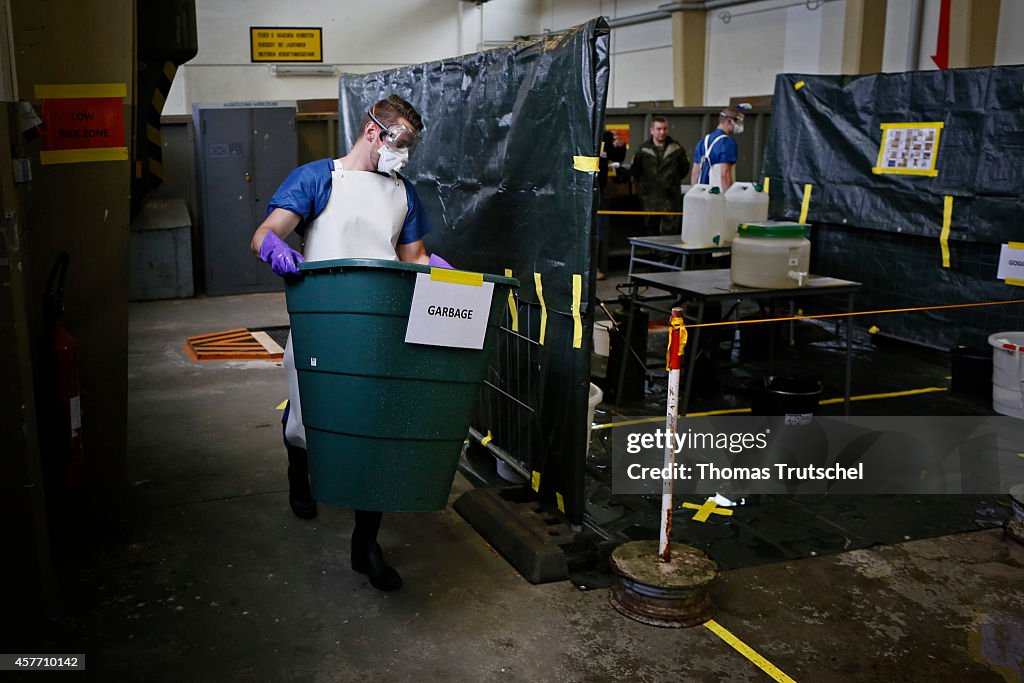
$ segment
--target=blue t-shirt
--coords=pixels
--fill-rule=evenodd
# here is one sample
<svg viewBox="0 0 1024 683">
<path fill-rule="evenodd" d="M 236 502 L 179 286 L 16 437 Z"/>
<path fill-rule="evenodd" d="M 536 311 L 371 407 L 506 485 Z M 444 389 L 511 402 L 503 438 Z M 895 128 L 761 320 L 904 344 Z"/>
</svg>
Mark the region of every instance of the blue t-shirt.
<svg viewBox="0 0 1024 683">
<path fill-rule="evenodd" d="M 728 163 L 735 164 L 738 157 L 738 148 L 736 142 L 721 129 L 714 129 L 709 135 L 702 137 L 695 147 L 693 158 L 695 162 L 699 164 L 700 171 L 699 184 L 708 184 L 711 166 L 722 163 Z M 710 154 L 705 160 L 706 148 L 710 148 Z M 724 139 L 714 142 L 719 138 L 724 136 Z"/>
<path fill-rule="evenodd" d="M 268 204 L 267 214 L 278 208 L 285 209 L 299 216 L 300 220 L 297 231 L 303 235 L 305 227 L 325 209 L 332 191 L 331 175 L 334 170 L 334 159 L 322 159 L 298 167 L 289 174 L 275 193 Z M 431 225 L 412 183 L 400 176 L 406 189 L 408 210 L 398 241 L 399 245 L 408 244 L 421 240 L 431 230 Z"/>
</svg>

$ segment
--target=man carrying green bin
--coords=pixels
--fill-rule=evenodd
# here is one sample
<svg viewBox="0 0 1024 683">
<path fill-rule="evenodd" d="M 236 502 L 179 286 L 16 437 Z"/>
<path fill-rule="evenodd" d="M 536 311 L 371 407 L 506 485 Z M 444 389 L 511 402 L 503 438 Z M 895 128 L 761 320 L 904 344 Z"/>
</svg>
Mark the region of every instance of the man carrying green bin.
<svg viewBox="0 0 1024 683">
<path fill-rule="evenodd" d="M 428 257 L 422 239 L 431 226 L 412 184 L 396 173 L 406 162 L 422 128 L 422 119 L 413 106 L 395 94 L 374 104 L 364 116 L 361 134 L 347 154 L 339 159 L 322 159 L 299 167 L 287 177 L 268 204 L 268 215 L 253 235 L 250 248 L 280 276 L 298 276 L 304 258 L 283 241 L 294 230 L 303 235 L 305 259 L 316 261 L 350 258 L 381 259 L 451 267 L 438 257 Z M 285 415 L 284 439 L 288 454 L 289 502 L 295 515 L 308 520 L 318 513 L 310 490 L 305 432 L 302 421 L 291 337 L 286 346 L 284 363 L 289 379 L 289 400 Z M 351 548 L 352 569 L 368 575 L 371 585 L 385 592 L 401 588 L 401 575 L 386 563 L 376 539 L 383 513 L 356 509 Z"/>
</svg>

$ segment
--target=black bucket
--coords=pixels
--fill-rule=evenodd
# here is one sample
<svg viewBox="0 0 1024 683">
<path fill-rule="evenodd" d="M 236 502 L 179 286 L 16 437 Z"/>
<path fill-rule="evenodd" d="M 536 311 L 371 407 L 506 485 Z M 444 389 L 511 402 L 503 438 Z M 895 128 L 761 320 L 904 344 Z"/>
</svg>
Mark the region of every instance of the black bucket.
<svg viewBox="0 0 1024 683">
<path fill-rule="evenodd" d="M 993 348 L 987 344 L 983 347 L 967 346 L 959 346 L 951 350 L 951 390 L 958 393 L 986 398 L 991 396 L 992 392 L 993 358 Z"/>
<path fill-rule="evenodd" d="M 763 416 L 786 416 L 786 424 L 806 424 L 816 412 L 823 388 L 819 381 L 793 377 L 767 377 L 752 383 L 750 395 L 752 415 Z"/>
</svg>

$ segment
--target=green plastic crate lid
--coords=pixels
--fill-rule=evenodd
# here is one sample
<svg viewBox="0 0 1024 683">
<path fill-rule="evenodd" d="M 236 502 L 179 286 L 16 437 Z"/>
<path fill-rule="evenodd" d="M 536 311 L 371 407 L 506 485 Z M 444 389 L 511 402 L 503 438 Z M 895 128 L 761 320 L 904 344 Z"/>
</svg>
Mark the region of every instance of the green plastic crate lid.
<svg viewBox="0 0 1024 683">
<path fill-rule="evenodd" d="M 745 237 L 784 238 L 809 237 L 810 225 L 801 223 L 777 221 L 764 221 L 756 223 L 741 223 L 738 228 L 738 235 Z"/>
</svg>

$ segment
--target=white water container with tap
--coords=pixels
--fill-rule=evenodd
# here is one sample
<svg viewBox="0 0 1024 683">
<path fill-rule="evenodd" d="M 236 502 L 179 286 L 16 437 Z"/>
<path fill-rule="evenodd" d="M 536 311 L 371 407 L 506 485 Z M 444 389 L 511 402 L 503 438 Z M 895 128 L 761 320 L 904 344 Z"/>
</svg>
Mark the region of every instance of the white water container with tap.
<svg viewBox="0 0 1024 683">
<path fill-rule="evenodd" d="M 746 223 L 739 226 L 737 236 L 732 242 L 731 261 L 731 279 L 734 284 L 748 287 L 772 289 L 783 289 L 803 287 L 808 277 L 810 255 L 809 226 L 805 224 L 773 221 Z"/>
</svg>

